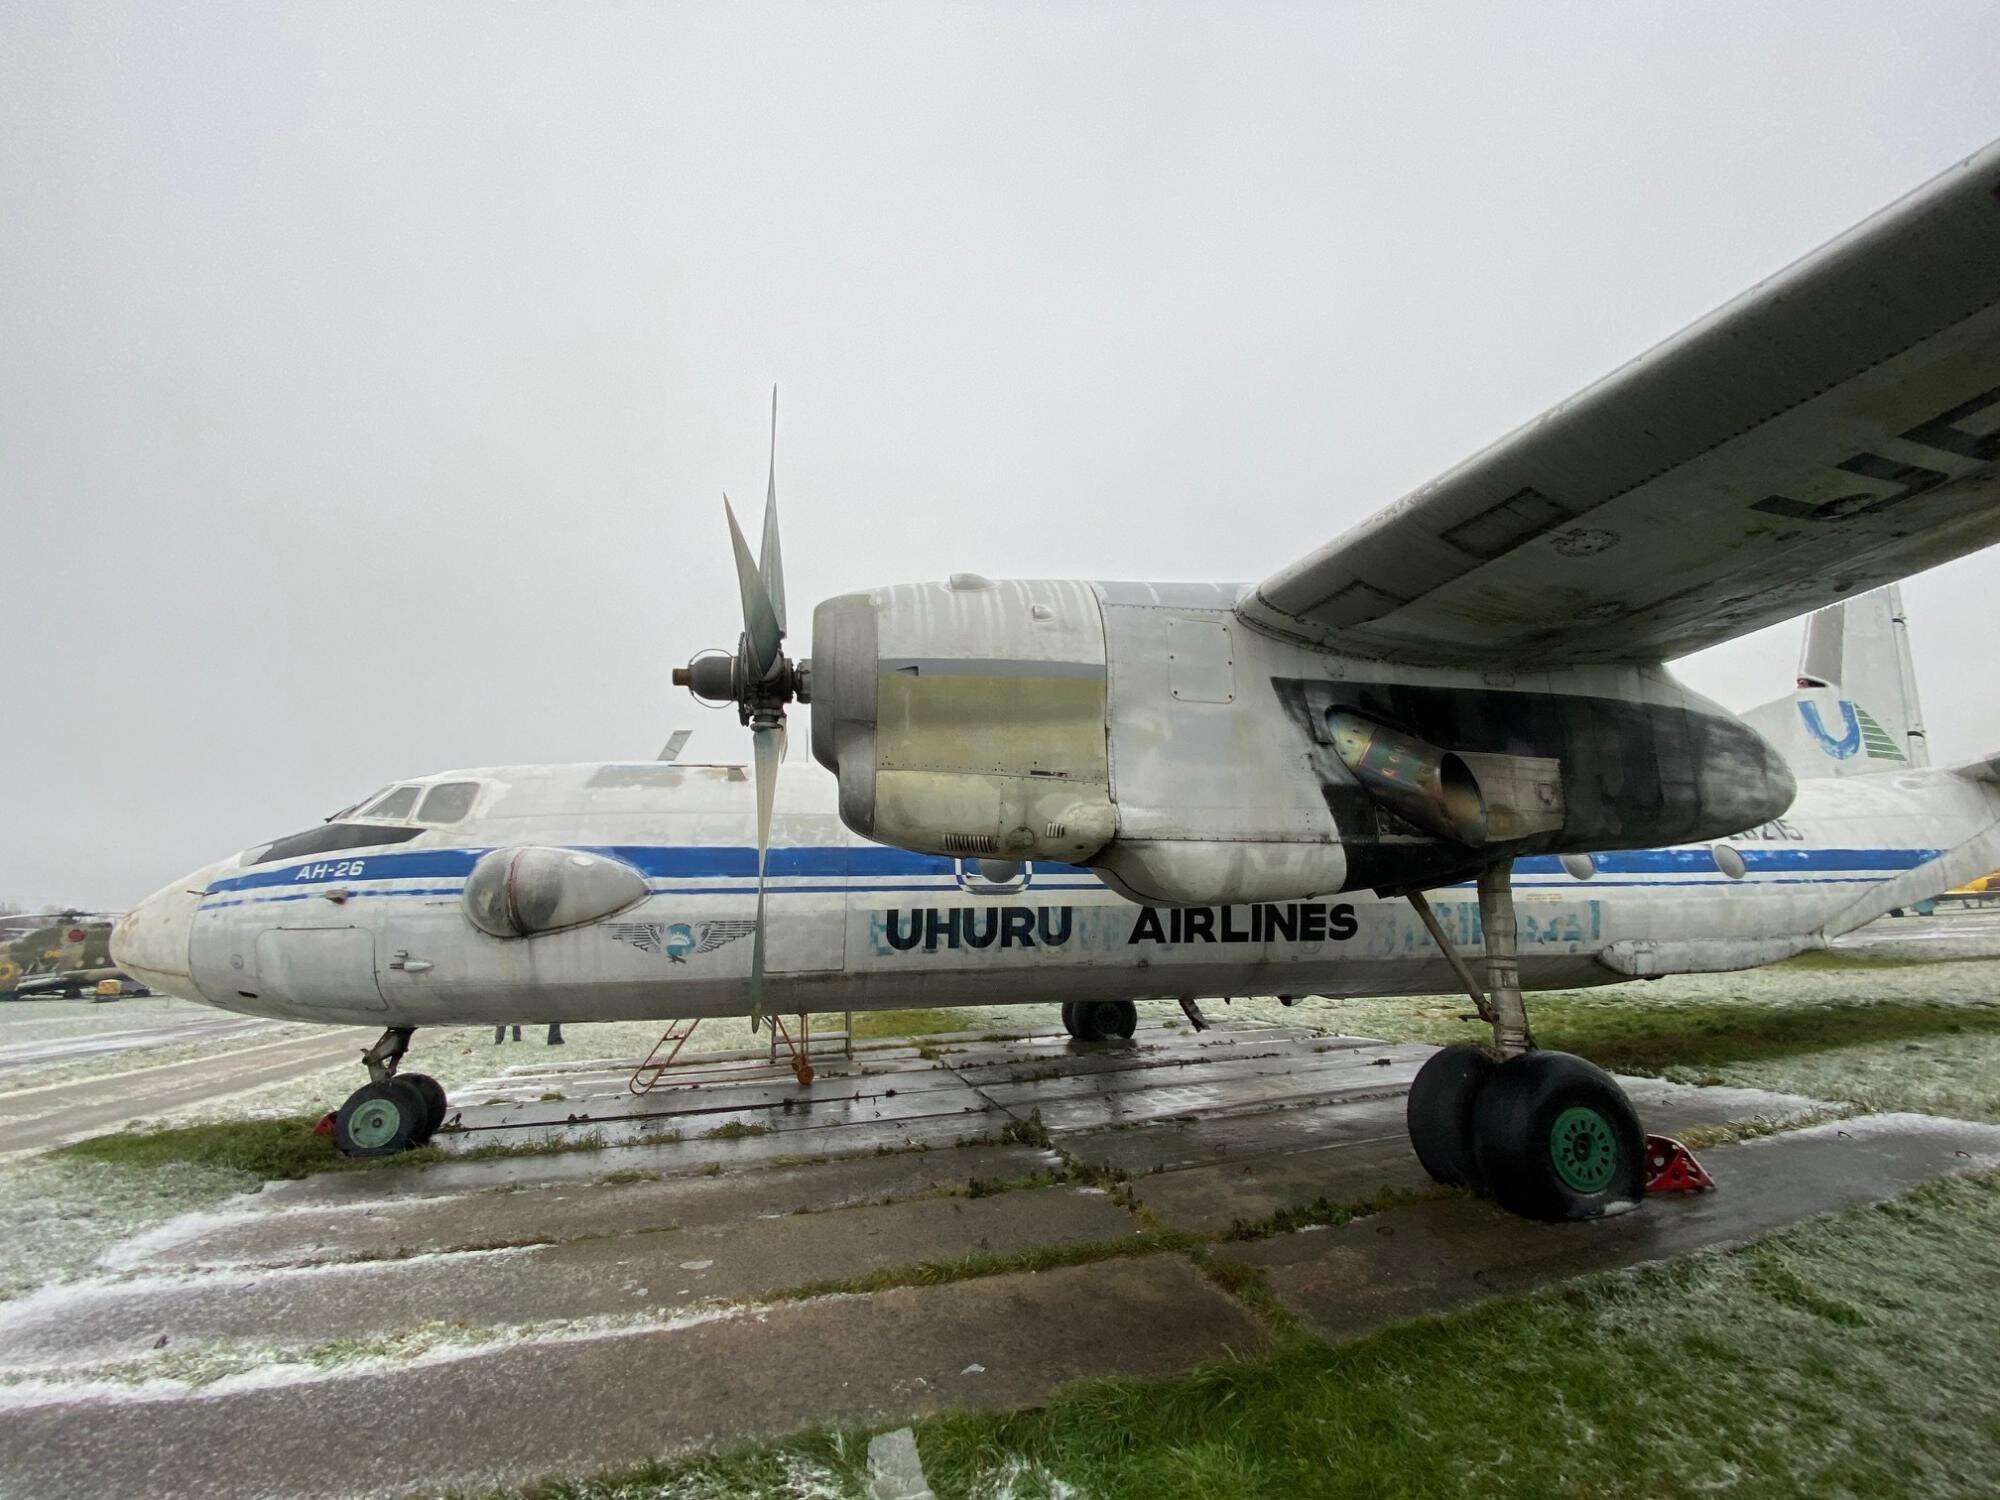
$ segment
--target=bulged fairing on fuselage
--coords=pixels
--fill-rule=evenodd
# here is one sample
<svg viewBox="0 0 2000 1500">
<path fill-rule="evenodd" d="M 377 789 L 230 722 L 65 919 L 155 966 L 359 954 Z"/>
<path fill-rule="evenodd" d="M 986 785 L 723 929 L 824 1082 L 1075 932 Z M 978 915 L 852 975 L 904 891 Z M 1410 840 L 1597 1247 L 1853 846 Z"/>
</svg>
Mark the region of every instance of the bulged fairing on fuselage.
<svg viewBox="0 0 2000 1500">
<path fill-rule="evenodd" d="M 187 975 L 151 971 L 165 987 L 234 1011 L 320 1022 L 412 1026 L 498 1021 L 643 1019 L 746 1014 L 755 893 L 754 792 L 742 768 L 644 763 L 490 769 L 428 778 L 481 785 L 470 815 L 391 845 L 247 864 L 240 858 L 200 872 L 202 895 L 171 887 L 187 903 Z M 796 761 L 781 772 L 769 865 L 768 988 L 772 1008 L 806 1011 L 1268 993 L 1338 995 L 1448 992 L 1456 983 L 1407 904 L 1362 892 L 1225 907 L 1135 904 L 1079 866 L 1032 863 L 1016 872 L 869 843 L 841 825 L 832 777 Z M 1994 823 L 2000 800 L 1992 789 L 1940 771 L 1807 784 L 1788 814 L 1728 842 L 1744 861 L 1739 879 L 1707 844 L 1597 855 L 1592 865 L 1543 855 L 1516 863 L 1523 980 L 1530 989 L 1593 984 L 1666 969 L 1747 967 L 1805 949 L 1876 886 L 1925 865 Z M 630 908 L 568 930 L 512 939 L 492 938 L 467 921 L 460 891 L 480 853 L 513 844 L 584 848 L 628 862 L 645 877 L 646 895 Z M 1481 940 L 1477 904 L 1469 887 L 1436 891 L 1432 901 L 1455 943 L 1473 951 Z"/>
</svg>

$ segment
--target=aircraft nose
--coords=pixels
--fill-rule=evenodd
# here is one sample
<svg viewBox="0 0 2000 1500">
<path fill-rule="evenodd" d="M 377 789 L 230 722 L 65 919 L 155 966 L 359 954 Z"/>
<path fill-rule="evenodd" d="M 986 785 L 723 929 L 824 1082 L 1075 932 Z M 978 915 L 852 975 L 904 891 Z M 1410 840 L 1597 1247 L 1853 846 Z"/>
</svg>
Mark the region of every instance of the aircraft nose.
<svg viewBox="0 0 2000 1500">
<path fill-rule="evenodd" d="M 191 999 L 202 999 L 191 978 L 190 947 L 192 919 L 206 885 L 206 869 L 172 883 L 143 900 L 115 924 L 110 939 L 111 957 L 118 967 L 155 990 Z"/>
</svg>

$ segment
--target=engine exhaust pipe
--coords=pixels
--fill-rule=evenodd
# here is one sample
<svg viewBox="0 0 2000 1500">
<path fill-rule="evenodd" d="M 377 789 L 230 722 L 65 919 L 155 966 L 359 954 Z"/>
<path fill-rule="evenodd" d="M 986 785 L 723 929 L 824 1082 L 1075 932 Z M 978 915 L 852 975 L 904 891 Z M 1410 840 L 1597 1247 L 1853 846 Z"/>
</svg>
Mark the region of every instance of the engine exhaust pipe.
<svg viewBox="0 0 2000 1500">
<path fill-rule="evenodd" d="M 1337 755 L 1373 800 L 1425 831 L 1473 848 L 1485 844 L 1489 838 L 1487 806 L 1477 778 L 1464 758 L 1345 710 L 1335 710 L 1326 718 Z"/>
</svg>

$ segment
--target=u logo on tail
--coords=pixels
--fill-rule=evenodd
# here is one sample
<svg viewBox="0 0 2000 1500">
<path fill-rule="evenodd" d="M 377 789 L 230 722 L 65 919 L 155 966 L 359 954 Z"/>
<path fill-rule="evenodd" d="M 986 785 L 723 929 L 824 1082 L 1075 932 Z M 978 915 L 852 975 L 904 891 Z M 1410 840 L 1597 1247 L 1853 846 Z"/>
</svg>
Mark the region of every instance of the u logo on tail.
<svg viewBox="0 0 2000 1500">
<path fill-rule="evenodd" d="M 1798 706 L 1807 729 L 1821 749 L 1832 758 L 1839 760 L 1851 758 L 1861 749 L 1862 731 L 1853 702 L 1842 698 L 1838 702 L 1844 733 L 1837 739 L 1828 733 L 1821 721 L 1816 704 L 1808 700 L 1801 700 Z"/>
</svg>

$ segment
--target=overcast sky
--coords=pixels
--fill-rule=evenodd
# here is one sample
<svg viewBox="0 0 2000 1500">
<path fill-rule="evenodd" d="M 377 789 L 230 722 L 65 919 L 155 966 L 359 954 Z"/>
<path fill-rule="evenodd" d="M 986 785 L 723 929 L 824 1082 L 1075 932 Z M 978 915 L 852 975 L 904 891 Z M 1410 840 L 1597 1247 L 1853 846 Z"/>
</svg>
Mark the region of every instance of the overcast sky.
<svg viewBox="0 0 2000 1500">
<path fill-rule="evenodd" d="M 674 726 L 694 726 L 693 758 L 741 758 L 733 716 L 698 711 L 666 681 L 670 667 L 739 628 L 719 494 L 761 499 L 768 385 L 781 383 L 780 485 L 794 622 L 829 593 L 943 574 L 1260 579 L 1999 134 L 2000 11 L 1992 5 L 769 6 L 0 4 L 0 9 L 0 574 L 7 685 L 0 749 L 0 898 L 119 906 L 215 855 L 301 827 L 391 778 L 464 765 L 651 756 Z M 1905 590 L 1938 758 L 2000 750 L 2000 696 L 1991 687 L 2000 553 L 1941 568 Z M 1741 708 L 1785 689 L 1800 639 L 1796 623 L 1689 661 L 1695 685 Z"/>
</svg>

